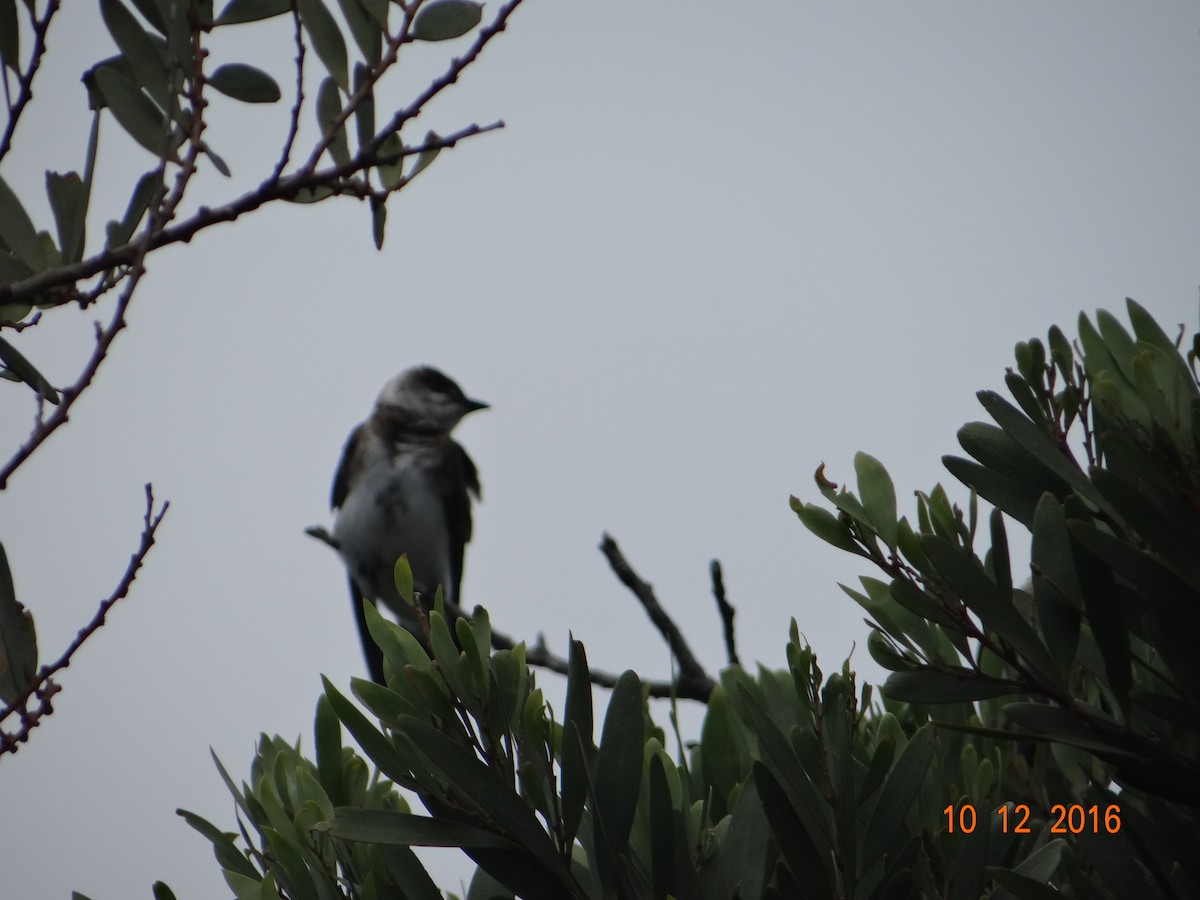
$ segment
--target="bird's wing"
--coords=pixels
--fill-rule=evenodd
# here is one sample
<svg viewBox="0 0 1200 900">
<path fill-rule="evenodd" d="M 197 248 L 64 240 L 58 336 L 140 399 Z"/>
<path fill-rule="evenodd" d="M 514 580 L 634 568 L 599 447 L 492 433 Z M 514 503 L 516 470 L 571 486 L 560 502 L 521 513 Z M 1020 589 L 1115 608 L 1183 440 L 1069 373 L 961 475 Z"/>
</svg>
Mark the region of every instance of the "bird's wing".
<svg viewBox="0 0 1200 900">
<path fill-rule="evenodd" d="M 351 473 L 355 465 L 355 461 L 359 454 L 359 444 L 364 434 L 364 424 L 359 424 L 351 433 L 344 447 L 333 481 L 331 493 L 331 509 L 337 509 L 344 503 L 350 487 Z"/>
<path fill-rule="evenodd" d="M 457 602 L 463 566 L 464 547 L 472 535 L 471 495 L 479 496 L 480 490 L 477 470 L 463 448 L 454 441 L 450 441 L 449 452 L 440 455 L 439 467 L 442 471 L 432 474 L 431 483 L 444 486 L 440 499 L 444 510 L 450 540 L 449 553 L 450 577 L 452 584 L 446 586 L 447 594 Z"/>
<path fill-rule="evenodd" d="M 459 456 L 463 474 L 463 480 L 469 491 L 474 495 L 477 500 L 481 500 L 481 488 L 476 467 L 462 446 L 455 442 L 454 447 Z"/>
</svg>

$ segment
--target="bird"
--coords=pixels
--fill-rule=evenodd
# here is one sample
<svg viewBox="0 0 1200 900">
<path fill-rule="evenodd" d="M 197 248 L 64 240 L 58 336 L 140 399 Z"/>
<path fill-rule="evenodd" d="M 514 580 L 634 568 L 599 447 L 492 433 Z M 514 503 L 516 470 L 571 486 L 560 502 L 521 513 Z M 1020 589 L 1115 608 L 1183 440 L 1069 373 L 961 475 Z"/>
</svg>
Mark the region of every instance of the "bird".
<svg viewBox="0 0 1200 900">
<path fill-rule="evenodd" d="M 332 537 L 347 570 L 352 601 L 370 676 L 377 682 L 384 683 L 382 653 L 368 634 L 362 599 L 368 599 L 387 607 L 401 624 L 424 641 L 416 612 L 401 598 L 394 581 L 394 567 L 401 554 L 407 554 L 415 591 L 429 602 L 440 584 L 448 611 L 457 614 L 465 546 L 472 536 L 472 498 L 482 498 L 477 468 L 464 449 L 449 435 L 465 415 L 490 405 L 468 397 L 452 379 L 428 364 L 406 369 L 385 383 L 368 418 L 353 429 L 346 443 L 332 484 L 331 507 L 335 513 Z"/>
</svg>

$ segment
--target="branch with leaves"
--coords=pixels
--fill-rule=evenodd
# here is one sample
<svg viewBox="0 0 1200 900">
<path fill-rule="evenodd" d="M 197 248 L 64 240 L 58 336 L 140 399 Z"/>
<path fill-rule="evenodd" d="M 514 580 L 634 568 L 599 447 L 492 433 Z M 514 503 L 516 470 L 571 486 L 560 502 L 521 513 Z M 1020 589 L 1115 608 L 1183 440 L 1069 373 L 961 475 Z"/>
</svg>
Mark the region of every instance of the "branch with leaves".
<svg viewBox="0 0 1200 900">
<path fill-rule="evenodd" d="M 33 389 L 34 412 L 31 432 L 0 463 L 0 489 L 69 418 L 75 404 L 91 386 L 127 322 L 130 307 L 154 252 L 277 201 L 312 203 L 343 195 L 368 203 L 374 242 L 383 246 L 387 201 L 427 169 L 439 153 L 470 137 L 503 127 L 503 122 L 466 125 L 446 135 L 407 136 L 407 129 L 429 102 L 455 83 L 508 21 L 522 0 L 508 0 L 484 23 L 482 4 L 466 0 L 339 0 L 340 24 L 324 0 L 232 0 L 216 15 L 211 1 L 100 0 L 101 17 L 117 51 L 83 73 L 92 120 L 80 172 L 46 172 L 46 189 L 54 228 L 41 227 L 13 186 L 20 182 L 0 176 L 0 332 L 7 329 L 14 338 L 0 337 L 0 376 Z M 216 93 L 250 105 L 280 102 L 284 94 L 270 74 L 243 62 L 208 68 L 209 49 L 230 29 L 270 18 L 288 24 L 295 46 L 295 91 L 282 150 L 268 158 L 265 177 L 253 190 L 207 203 L 193 202 L 190 187 L 199 168 L 208 164 L 228 178 L 231 171 L 214 147 L 209 111 Z M 0 735 L 0 752 L 15 749 L 44 715 L 57 688 L 50 676 L 66 665 L 78 644 L 101 625 L 108 608 L 126 593 L 152 542 L 166 504 L 155 514 L 150 489 L 143 542 L 118 588 L 60 661 L 36 674 L 36 638 L 31 619 L 8 586 L 0 616 L 0 668 L 6 716 L 19 715 L 21 728 Z M 0 68 L 6 116 L 0 136 L 0 164 L 6 161 L 48 58 L 47 34 L 60 11 L 60 0 L 0 0 Z M 96 322 L 93 350 L 66 388 L 57 388 L 19 348 L 21 332 L 36 326 L 48 312 L 73 303 L 86 310 L 112 293 L 116 300 L 106 323 Z M 152 161 L 132 187 L 127 207 L 108 222 L 101 240 L 87 234 L 95 184 L 105 181 L 99 143 L 101 120 L 109 117 Z M 464 52 L 449 58 L 441 75 L 376 123 L 375 92 L 410 43 L 470 40 Z M 321 133 L 301 157 L 296 151 L 304 115 L 314 114 Z M 304 86 L 314 62 L 320 67 L 318 90 L 309 98 Z M 22 37 L 31 37 L 22 56 Z"/>
<path fill-rule="evenodd" d="M 457 80 L 505 25 L 522 0 L 510 0 L 482 25 L 482 5 L 468 0 L 415 0 L 402 4 L 356 0 L 339 3 L 361 57 L 353 62 L 341 29 L 322 0 L 304 0 L 295 6 L 275 0 L 233 0 L 215 17 L 210 3 L 200 0 L 163 7 L 151 2 L 135 3 L 140 18 L 120 0 L 103 0 L 100 11 L 119 53 L 94 65 L 83 75 L 94 117 L 83 173 L 47 173 L 47 186 L 58 239 L 36 225 L 18 196 L 0 175 L 0 327 L 19 332 L 34 312 L 74 302 L 85 309 L 140 270 L 148 253 L 169 245 L 188 242 L 199 232 L 280 200 L 309 203 L 346 195 L 369 203 L 375 244 L 383 246 L 387 200 L 425 170 L 439 153 L 466 139 L 503 127 L 503 122 L 467 125 L 445 136 L 429 132 L 416 141 L 402 135 L 427 104 Z M 272 77 L 254 66 L 235 62 L 205 72 L 209 42 L 231 27 L 290 14 L 296 46 L 296 89 L 283 150 L 270 173 L 255 189 L 221 202 L 198 205 L 188 216 L 177 218 L 191 178 L 202 160 L 228 176 L 230 171 L 207 135 L 206 113 L 213 91 L 246 103 L 278 103 L 283 93 Z M 96 177 L 99 119 L 110 114 L 131 139 L 155 157 L 157 164 L 137 181 L 123 217 L 109 221 L 103 245 L 87 253 L 85 222 Z M 374 89 L 397 64 L 404 45 L 450 40 L 474 36 L 465 54 L 451 58 L 442 74 L 377 126 Z M 2 150 L 6 150 L 45 55 L 44 35 L 58 4 L 50 4 L 40 18 L 30 3 L 27 10 L 36 39 L 28 62 L 20 70 L 18 97 L 10 103 Z M 322 131 L 301 164 L 289 169 L 307 98 L 304 89 L 306 64 L 315 57 L 325 71 L 312 106 Z M 58 402 L 57 391 L 10 341 L 0 338 L 0 359 L 5 377 L 27 383 L 48 403 Z M 63 414 L 46 425 L 39 420 L 29 440 L 0 471 L 0 487 L 50 432 L 67 418 Z M 97 366 L 91 359 L 68 392 L 72 401 L 89 386 Z M 18 70 L 16 28 L 1 49 L 6 66 Z M 352 153 L 348 125 L 353 120 L 357 147 Z M 102 360 L 112 340 L 97 342 Z"/>
<path fill-rule="evenodd" d="M 612 537 L 604 534 L 600 547 L 614 573 L 631 591 L 671 650 L 673 660 L 679 664 L 679 675 L 668 681 L 643 681 L 649 697 L 688 699 L 707 702 L 716 683 L 699 662 L 679 627 L 658 601 L 650 585 L 638 576 L 626 560 Z M 569 671 L 569 660 L 550 650 L 540 633 L 532 644 L 524 644 L 526 664 L 566 675 Z M 738 665 L 732 625 L 734 610 L 725 598 L 719 562 L 713 561 L 714 590 L 722 620 L 731 665 Z M 490 629 L 491 645 L 494 650 L 512 650 L 522 643 L 510 636 Z M 589 669 L 590 683 L 613 689 L 620 677 L 608 671 Z M 337 551 L 339 547 L 336 539 L 322 526 L 309 526 L 304 532 Z M 445 607 L 451 616 L 457 618 L 462 612 L 443 601 Z M 420 607 L 418 611 L 427 628 L 428 620 Z"/>
</svg>

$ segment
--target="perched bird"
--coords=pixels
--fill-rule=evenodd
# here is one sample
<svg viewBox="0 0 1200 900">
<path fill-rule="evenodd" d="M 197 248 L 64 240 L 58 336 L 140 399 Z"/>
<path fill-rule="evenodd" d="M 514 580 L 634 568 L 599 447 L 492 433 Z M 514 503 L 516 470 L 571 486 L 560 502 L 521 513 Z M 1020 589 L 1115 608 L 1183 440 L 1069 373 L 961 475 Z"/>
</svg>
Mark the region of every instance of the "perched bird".
<svg viewBox="0 0 1200 900">
<path fill-rule="evenodd" d="M 449 437 L 464 415 L 489 405 L 467 397 L 455 382 L 433 367 L 421 366 L 406 370 L 385 383 L 369 418 L 353 430 L 345 446 L 332 486 L 331 506 L 336 512 L 333 535 L 347 569 L 353 604 L 371 677 L 383 683 L 382 654 L 368 634 L 362 607 L 362 597 L 384 604 L 404 627 L 419 634 L 418 619 L 396 590 L 393 571 L 398 558 L 407 552 L 415 590 L 431 605 L 437 585 L 442 586 L 448 610 L 457 610 L 465 544 L 471 539 L 471 495 L 481 496 L 477 469 L 463 448 Z"/>
</svg>

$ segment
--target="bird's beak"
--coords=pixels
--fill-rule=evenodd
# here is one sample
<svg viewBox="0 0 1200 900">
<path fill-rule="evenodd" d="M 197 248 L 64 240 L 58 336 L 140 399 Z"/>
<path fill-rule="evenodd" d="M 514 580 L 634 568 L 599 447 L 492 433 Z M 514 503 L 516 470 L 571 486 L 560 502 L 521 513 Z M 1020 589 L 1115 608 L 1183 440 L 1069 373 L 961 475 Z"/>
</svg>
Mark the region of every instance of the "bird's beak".
<svg viewBox="0 0 1200 900">
<path fill-rule="evenodd" d="M 467 412 L 468 412 L 490 408 L 490 404 L 470 398 L 466 399 Z"/>
</svg>

